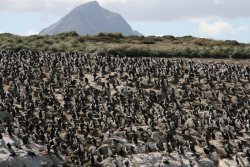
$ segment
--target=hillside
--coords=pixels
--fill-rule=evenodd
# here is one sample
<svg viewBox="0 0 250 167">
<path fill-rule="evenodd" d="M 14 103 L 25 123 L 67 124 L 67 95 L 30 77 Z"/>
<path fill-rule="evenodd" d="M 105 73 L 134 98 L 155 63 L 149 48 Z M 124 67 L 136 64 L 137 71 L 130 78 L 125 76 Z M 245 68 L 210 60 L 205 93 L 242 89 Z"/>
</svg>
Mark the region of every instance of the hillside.
<svg viewBox="0 0 250 167">
<path fill-rule="evenodd" d="M 85 35 L 95 35 L 101 32 L 118 32 L 122 33 L 127 36 L 128 35 L 141 35 L 135 31 L 133 31 L 131 27 L 121 15 L 116 13 L 111 12 L 101 7 L 98 2 L 94 1 L 91 2 L 85 3 L 77 7 L 57 22 L 54 24 L 43 30 L 38 34 L 43 35 L 53 35 L 61 33 L 66 32 L 76 31 L 78 34 Z"/>
<path fill-rule="evenodd" d="M 6 33 L 4 34 L 0 34 L 0 49 L 12 49 L 16 50 L 27 49 L 32 49 L 46 51 L 61 52 L 65 51 L 72 52 L 89 52 L 108 53 L 121 56 L 137 57 L 142 56 L 147 57 L 151 56 L 156 57 L 177 57 L 200 58 L 250 58 L 250 45 L 229 40 L 225 41 L 221 41 L 201 38 L 197 38 L 190 36 L 181 37 L 167 36 L 159 37 L 151 36 L 147 37 L 131 36 L 125 37 L 119 33 L 100 33 L 95 36 L 81 36 L 74 32 L 64 33 L 52 36 L 43 36 L 35 35 L 27 37 L 18 36 Z"/>
</svg>

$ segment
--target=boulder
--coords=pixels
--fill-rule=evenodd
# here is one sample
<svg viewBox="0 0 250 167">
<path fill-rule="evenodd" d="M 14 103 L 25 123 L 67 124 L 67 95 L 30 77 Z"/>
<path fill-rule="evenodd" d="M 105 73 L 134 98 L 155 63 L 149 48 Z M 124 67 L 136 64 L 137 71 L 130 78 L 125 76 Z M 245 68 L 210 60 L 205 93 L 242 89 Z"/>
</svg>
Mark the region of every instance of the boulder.
<svg viewBox="0 0 250 167">
<path fill-rule="evenodd" d="M 162 138 L 159 132 L 153 132 L 151 136 L 152 140 L 157 143 L 162 143 Z"/>
<path fill-rule="evenodd" d="M 4 111 L 0 111 L 0 121 L 2 122 L 6 122 L 6 120 L 10 120 L 11 118 L 10 114 L 8 112 Z"/>
<path fill-rule="evenodd" d="M 44 155 L 46 156 L 37 157 L 39 156 L 34 157 L 28 156 L 18 157 L 20 156 L 10 157 L 0 157 L 0 167 L 9 167 L 7 166 L 16 167 L 41 167 L 41 165 L 43 165 L 47 167 L 51 167 L 56 166 L 61 164 L 59 159 L 54 155 Z"/>
<path fill-rule="evenodd" d="M 112 152 L 109 145 L 105 144 L 101 145 L 97 150 L 103 155 L 105 156 L 109 156 L 113 153 Z"/>
<path fill-rule="evenodd" d="M 213 161 L 209 159 L 203 159 L 199 161 L 198 162 L 198 167 L 216 167 Z"/>
</svg>

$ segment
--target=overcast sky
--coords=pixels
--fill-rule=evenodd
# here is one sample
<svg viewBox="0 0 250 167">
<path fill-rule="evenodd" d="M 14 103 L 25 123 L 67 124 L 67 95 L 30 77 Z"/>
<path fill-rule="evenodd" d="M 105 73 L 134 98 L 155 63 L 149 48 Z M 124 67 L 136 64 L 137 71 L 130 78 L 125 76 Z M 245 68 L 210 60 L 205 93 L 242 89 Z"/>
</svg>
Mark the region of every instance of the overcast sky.
<svg viewBox="0 0 250 167">
<path fill-rule="evenodd" d="M 250 43 L 250 0 L 96 0 L 104 7 L 111 11 L 119 13 L 124 17 L 133 28 L 145 35 L 170 35 L 179 36 L 190 35 L 199 37 L 203 37 L 219 39 L 234 39 L 243 42 Z M 0 32 L 8 32 L 20 35 L 29 35 L 38 33 L 42 29 L 57 21 L 75 7 L 90 0 L 0 0 Z"/>
</svg>

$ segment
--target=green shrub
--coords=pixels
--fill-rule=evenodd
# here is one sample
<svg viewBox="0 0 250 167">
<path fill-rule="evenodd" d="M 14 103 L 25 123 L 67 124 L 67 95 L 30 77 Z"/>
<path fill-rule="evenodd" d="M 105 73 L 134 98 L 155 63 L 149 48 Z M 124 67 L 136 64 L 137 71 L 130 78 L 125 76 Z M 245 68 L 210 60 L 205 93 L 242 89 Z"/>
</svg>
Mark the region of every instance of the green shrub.
<svg viewBox="0 0 250 167">
<path fill-rule="evenodd" d="M 238 41 L 234 40 L 226 40 L 225 43 L 231 45 L 239 45 L 240 43 Z"/>
<path fill-rule="evenodd" d="M 166 35 L 162 37 L 162 38 L 170 40 L 175 40 L 176 38 L 174 36 L 170 35 Z"/>
<path fill-rule="evenodd" d="M 239 52 L 241 51 L 234 51 L 231 56 L 231 58 L 236 59 L 250 59 L 250 52 L 248 50 L 244 50 L 244 51 Z"/>
<path fill-rule="evenodd" d="M 142 42 L 144 44 L 155 44 L 155 40 L 152 38 L 147 37 L 143 39 Z"/>
<path fill-rule="evenodd" d="M 84 43 L 85 41 L 84 37 L 79 37 L 78 40 L 80 43 Z"/>
<path fill-rule="evenodd" d="M 54 42 L 50 40 L 44 40 L 44 44 L 49 45 L 53 45 Z"/>
</svg>

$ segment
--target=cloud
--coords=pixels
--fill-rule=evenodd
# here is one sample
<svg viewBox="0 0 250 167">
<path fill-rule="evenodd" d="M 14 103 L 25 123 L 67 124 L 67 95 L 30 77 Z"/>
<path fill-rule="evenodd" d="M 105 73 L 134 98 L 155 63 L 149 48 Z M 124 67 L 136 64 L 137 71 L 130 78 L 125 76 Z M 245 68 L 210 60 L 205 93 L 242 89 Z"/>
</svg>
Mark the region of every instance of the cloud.
<svg viewBox="0 0 250 167">
<path fill-rule="evenodd" d="M 231 33 L 232 35 L 245 34 L 249 34 L 250 32 L 250 25 L 245 25 L 241 26 L 235 27 Z"/>
<path fill-rule="evenodd" d="M 225 1 L 223 0 L 215 0 L 212 2 L 216 5 L 221 5 L 225 3 Z"/>
<path fill-rule="evenodd" d="M 245 24 L 245 25 L 234 23 L 224 19 L 216 17 L 209 17 L 211 18 L 201 19 L 196 19 L 192 20 L 196 25 L 196 27 L 194 31 L 195 32 L 195 36 L 198 36 L 208 38 L 227 40 L 226 39 L 238 40 L 242 42 L 249 42 L 250 26 L 250 24 Z"/>
<path fill-rule="evenodd" d="M 30 30 L 24 33 L 25 36 L 36 35 L 39 33 L 33 30 Z"/>
<path fill-rule="evenodd" d="M 165 21 L 185 19 L 198 18 L 204 18 L 212 16 L 227 18 L 237 18 L 241 17 L 243 18 L 250 17 L 250 0 L 236 0 L 238 1 L 232 0 L 135 0 L 127 0 L 127 2 L 122 5 L 118 2 L 110 4 L 106 4 L 107 8 L 112 10 L 121 14 L 126 18 L 130 20 L 136 20 L 145 21 L 149 20 L 160 21 Z"/>
<path fill-rule="evenodd" d="M 78 5 L 85 2 L 86 1 L 78 0 L 70 0 L 72 1 L 64 0 L 35 0 L 37 1 L 31 0 L 21 0 L 23 1 L 17 0 L 1 0 L 1 4 L 0 9 L 1 12 L 33 12 L 44 13 L 54 15 L 59 15 L 66 12 L 71 9 L 77 5 Z"/>
<path fill-rule="evenodd" d="M 53 15 L 64 14 L 71 10 L 75 7 L 84 3 L 89 2 L 94 0 L 34 0 L 21 0 L 23 1 L 17 0 L 1 0 L 0 12 L 48 12 Z M 122 6 L 122 4 L 127 2 L 129 0 L 97 0 L 99 3 L 103 5 L 112 3 L 116 3 L 119 2 Z"/>
<path fill-rule="evenodd" d="M 233 29 L 233 27 L 228 23 L 224 21 L 220 20 L 216 21 L 211 23 L 212 22 L 202 20 L 198 23 L 198 27 L 197 30 L 198 34 L 207 36 L 212 37 L 216 37 L 221 35 L 227 33 L 231 32 Z"/>
<path fill-rule="evenodd" d="M 236 29 L 237 33 L 238 32 L 250 31 L 250 25 L 244 25 L 246 26 L 241 26 Z"/>
<path fill-rule="evenodd" d="M 226 18 L 250 17 L 250 1 L 248 0 L 183 0 L 116 0 L 97 0 L 101 5 L 110 10 L 119 13 L 129 20 L 152 21 L 165 21 L 182 19 L 199 18 L 205 18 L 211 16 L 216 16 Z M 81 4 L 91 0 L 21 0 L 1 0 L 0 12 L 35 12 L 52 15 L 62 16 L 67 13 L 75 7 Z"/>
<path fill-rule="evenodd" d="M 0 34 L 5 33 L 2 31 L 0 31 Z"/>
</svg>

